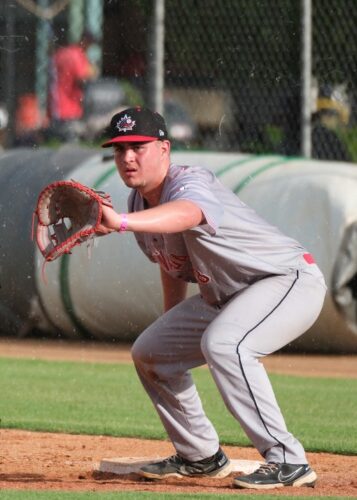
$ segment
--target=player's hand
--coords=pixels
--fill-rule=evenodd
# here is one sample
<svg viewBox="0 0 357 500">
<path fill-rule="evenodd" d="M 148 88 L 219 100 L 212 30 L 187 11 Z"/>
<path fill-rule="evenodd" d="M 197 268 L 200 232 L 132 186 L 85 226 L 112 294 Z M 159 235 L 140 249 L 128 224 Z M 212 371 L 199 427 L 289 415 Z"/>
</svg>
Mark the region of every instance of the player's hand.
<svg viewBox="0 0 357 500">
<path fill-rule="evenodd" d="M 118 230 L 120 228 L 121 220 L 120 215 L 111 207 L 104 205 L 102 207 L 102 217 L 100 225 L 98 226 L 97 233 L 99 235 L 106 235 Z"/>
</svg>

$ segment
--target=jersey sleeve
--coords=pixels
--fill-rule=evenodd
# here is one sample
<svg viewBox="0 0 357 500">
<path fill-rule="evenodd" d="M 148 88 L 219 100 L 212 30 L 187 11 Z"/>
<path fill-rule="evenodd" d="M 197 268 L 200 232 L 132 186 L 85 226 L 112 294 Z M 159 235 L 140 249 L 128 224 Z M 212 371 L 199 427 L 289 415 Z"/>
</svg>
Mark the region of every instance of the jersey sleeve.
<svg viewBox="0 0 357 500">
<path fill-rule="evenodd" d="M 216 196 L 214 188 L 215 182 L 215 177 L 213 173 L 206 169 L 199 167 L 179 167 L 180 171 L 174 177 L 170 179 L 170 183 L 164 201 L 188 200 L 194 203 L 201 209 L 206 222 L 199 227 L 211 234 L 215 234 L 222 218 L 224 210 Z"/>
</svg>

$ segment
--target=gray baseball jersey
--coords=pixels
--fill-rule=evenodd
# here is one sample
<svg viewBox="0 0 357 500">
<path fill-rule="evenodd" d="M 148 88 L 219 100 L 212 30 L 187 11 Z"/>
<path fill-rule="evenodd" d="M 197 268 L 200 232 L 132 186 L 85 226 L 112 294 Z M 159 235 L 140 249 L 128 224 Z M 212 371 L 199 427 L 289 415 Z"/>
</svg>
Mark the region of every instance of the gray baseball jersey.
<svg viewBox="0 0 357 500">
<path fill-rule="evenodd" d="M 213 173 L 203 167 L 171 165 L 163 189 L 160 204 L 176 200 L 190 200 L 200 207 L 205 217 L 206 223 L 182 233 L 168 234 L 135 233 L 139 245 L 143 251 L 153 262 L 157 262 L 171 275 L 189 282 L 197 282 L 203 297 L 209 304 L 224 304 L 239 290 L 266 276 L 284 274 L 307 264 L 302 257 L 307 254 L 306 250 L 293 239 L 284 235 L 275 227 L 263 220 L 231 191 L 220 182 Z M 129 211 L 139 211 L 145 208 L 143 198 L 134 190 L 129 199 Z"/>
</svg>

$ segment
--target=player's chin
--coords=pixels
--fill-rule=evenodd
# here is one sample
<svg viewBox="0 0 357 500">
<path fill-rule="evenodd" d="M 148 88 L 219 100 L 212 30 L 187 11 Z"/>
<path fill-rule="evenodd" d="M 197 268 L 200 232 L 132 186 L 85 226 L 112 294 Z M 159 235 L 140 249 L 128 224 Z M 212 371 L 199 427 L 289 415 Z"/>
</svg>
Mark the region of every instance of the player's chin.
<svg viewBox="0 0 357 500">
<path fill-rule="evenodd" d="M 122 178 L 126 186 L 130 188 L 138 188 L 142 186 L 142 182 L 139 181 L 139 180 L 132 177 L 124 177 Z"/>
</svg>

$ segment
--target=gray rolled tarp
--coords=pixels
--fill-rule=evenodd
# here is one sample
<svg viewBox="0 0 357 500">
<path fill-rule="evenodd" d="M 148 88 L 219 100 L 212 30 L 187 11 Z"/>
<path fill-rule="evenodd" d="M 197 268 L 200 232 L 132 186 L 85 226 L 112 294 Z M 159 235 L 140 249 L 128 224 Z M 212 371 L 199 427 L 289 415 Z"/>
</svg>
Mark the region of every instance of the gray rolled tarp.
<svg viewBox="0 0 357 500">
<path fill-rule="evenodd" d="M 43 186 L 59 178 L 65 178 L 76 165 L 93 155 L 93 150 L 71 146 L 61 148 L 60 150 L 23 148 L 4 151 L 0 153 L 0 256 L 0 333 L 4 335 L 25 335 L 38 326 L 39 317 L 43 316 L 42 309 L 38 317 L 32 321 L 31 315 L 38 309 L 39 297 L 36 284 L 35 249 L 31 239 L 32 215 L 39 192 Z"/>
<path fill-rule="evenodd" d="M 42 257 L 29 238 L 32 212 L 39 192 L 44 185 L 53 180 L 73 178 L 83 183 L 110 193 L 117 211 L 125 211 L 128 191 L 120 179 L 111 158 L 103 158 L 101 151 L 65 148 L 57 151 L 36 151 L 16 150 L 3 153 L 0 157 L 0 177 L 2 224 L 1 242 L 6 241 L 6 252 L 2 251 L 1 264 L 3 282 L 0 291 L 0 312 L 4 332 L 23 335 L 35 328 L 52 335 L 74 338 L 116 339 L 131 340 L 161 313 L 161 292 L 158 267 L 149 262 L 139 249 L 132 234 L 114 234 L 95 240 L 94 248 L 78 247 L 71 253 L 45 267 L 47 283 L 42 278 Z M 228 153 L 197 152 L 173 152 L 172 161 L 184 164 L 200 164 L 213 170 L 221 180 L 266 219 L 291 236 L 299 240 L 312 253 L 324 273 L 329 288 L 324 309 L 319 319 L 309 331 L 291 345 L 291 349 L 310 352 L 357 353 L 357 170 L 355 165 L 275 156 L 256 156 Z M 196 285 L 191 285 L 189 293 L 197 293 Z"/>
</svg>

